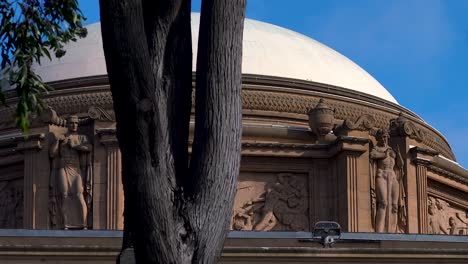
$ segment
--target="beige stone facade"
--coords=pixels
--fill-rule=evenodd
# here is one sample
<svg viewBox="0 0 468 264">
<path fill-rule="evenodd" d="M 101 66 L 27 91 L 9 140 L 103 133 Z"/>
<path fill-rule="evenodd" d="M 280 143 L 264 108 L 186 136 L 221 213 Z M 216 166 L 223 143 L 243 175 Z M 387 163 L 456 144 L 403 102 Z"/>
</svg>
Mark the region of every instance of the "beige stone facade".
<svg viewBox="0 0 468 264">
<path fill-rule="evenodd" d="M 381 257 L 381 261 L 412 259 L 419 261 L 426 259 L 448 258 L 454 263 L 468 257 L 466 245 L 458 240 L 459 251 L 452 251 L 448 245 L 450 236 L 468 235 L 468 171 L 457 164 L 449 144 L 444 137 L 412 112 L 394 103 L 369 95 L 346 89 L 317 83 L 274 77 L 245 75 L 243 86 L 243 118 L 242 161 L 231 225 L 232 231 L 295 232 L 312 232 L 316 222 L 325 220 L 339 222 L 344 232 L 419 234 L 447 234 L 446 240 L 437 242 L 430 239 L 425 243 L 443 251 L 435 252 L 421 248 L 421 241 L 391 243 L 380 240 L 371 245 L 361 242 L 344 242 L 333 249 L 321 249 L 320 245 L 300 242 L 294 236 L 281 239 L 255 238 L 229 238 L 226 244 L 222 263 L 260 263 L 271 261 L 284 263 L 334 261 L 338 263 L 348 258 L 358 258 L 368 262 Z M 25 137 L 18 133 L 11 118 L 14 108 L 0 107 L 0 228 L 54 230 L 87 228 L 87 237 L 75 238 L 72 230 L 60 239 L 74 250 L 64 251 L 51 237 L 31 238 L 31 247 L 21 254 L 14 245 L 23 238 L 0 236 L 0 259 L 2 263 L 26 263 L 37 256 L 51 261 L 59 259 L 64 263 L 83 263 L 80 246 L 96 243 L 98 250 L 90 250 L 89 260 L 106 263 L 115 257 L 119 249 L 120 237 L 93 237 L 93 230 L 121 230 L 123 226 L 123 193 L 120 178 L 120 154 L 115 133 L 115 123 L 110 92 L 106 76 L 100 76 L 52 83 L 55 89 L 44 99 L 51 109 L 34 119 L 29 136 Z M 81 176 L 82 191 L 70 190 L 65 195 L 59 185 L 59 172 L 68 166 L 76 169 L 65 178 L 70 185 Z M 54 144 L 64 147 L 84 145 L 84 137 L 89 151 L 73 153 L 74 159 L 50 155 Z M 71 115 L 77 115 L 79 119 L 77 132 L 71 136 L 66 119 Z M 71 213 L 85 209 L 86 213 L 85 225 L 80 224 L 82 214 Z M 45 250 L 44 244 L 57 246 Z M 13 106 L 16 98 L 10 97 L 10 102 Z M 81 194 L 85 205 L 80 202 Z"/>
</svg>

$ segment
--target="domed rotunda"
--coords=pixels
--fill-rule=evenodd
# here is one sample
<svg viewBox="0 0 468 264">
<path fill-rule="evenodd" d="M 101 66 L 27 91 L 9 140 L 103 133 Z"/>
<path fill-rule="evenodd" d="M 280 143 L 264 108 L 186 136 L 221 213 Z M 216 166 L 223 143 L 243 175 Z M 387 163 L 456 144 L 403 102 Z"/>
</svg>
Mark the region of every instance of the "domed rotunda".
<svg viewBox="0 0 468 264">
<path fill-rule="evenodd" d="M 459 262 L 468 255 L 468 203 L 468 171 L 459 165 L 446 138 L 417 115 L 403 106 L 376 80 L 362 68 L 341 54 L 319 42 L 293 31 L 267 23 L 246 19 L 244 28 L 242 69 L 243 75 L 242 93 L 243 111 L 242 159 L 229 234 L 221 263 L 258 263 L 265 261 L 286 263 L 303 262 L 343 261 L 358 258 L 364 262 L 405 261 L 417 255 L 421 259 Z M 25 137 L 17 130 L 12 119 L 16 98 L 11 93 L 9 107 L 0 106 L 0 227 L 8 230 L 0 230 L 0 260 L 18 261 L 39 256 L 46 262 L 69 259 L 80 259 L 87 263 L 112 263 L 119 251 L 123 226 L 123 194 L 121 180 L 121 158 L 115 134 L 115 120 L 102 43 L 100 23 L 88 25 L 88 36 L 68 45 L 65 56 L 36 66 L 37 73 L 54 88 L 44 99 L 50 109 L 33 120 L 29 136 Z M 80 143 L 87 150 L 75 154 L 81 170 L 83 198 L 61 197 L 59 164 L 66 154 L 57 138 L 66 138 L 68 129 L 77 129 Z M 339 223 L 341 234 L 335 248 L 323 249 L 315 226 L 320 220 Z M 197 53 L 199 14 L 192 14 L 193 55 Z"/>
</svg>

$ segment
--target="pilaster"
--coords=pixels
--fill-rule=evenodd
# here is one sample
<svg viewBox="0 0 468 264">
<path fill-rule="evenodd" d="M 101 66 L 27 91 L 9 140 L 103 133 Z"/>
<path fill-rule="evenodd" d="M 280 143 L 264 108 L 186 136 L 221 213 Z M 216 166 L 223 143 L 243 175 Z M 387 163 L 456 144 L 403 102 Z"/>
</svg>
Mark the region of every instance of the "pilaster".
<svg viewBox="0 0 468 264">
<path fill-rule="evenodd" d="M 117 229 L 123 229 L 123 188 L 121 180 L 121 155 L 118 146 L 118 142 L 115 133 L 115 129 L 111 128 L 112 129 L 99 129 L 98 134 L 100 139 L 100 143 L 105 146 L 106 158 L 106 163 L 105 167 L 106 177 L 106 229 L 116 230 Z"/>
<path fill-rule="evenodd" d="M 418 184 L 417 187 L 418 210 L 419 228 L 418 233 L 423 234 L 427 233 L 428 224 L 427 195 L 427 170 L 425 166 L 421 164 L 416 164 L 416 180 Z"/>
<path fill-rule="evenodd" d="M 16 150 L 24 153 L 24 182 L 23 211 L 23 228 L 28 229 L 48 229 L 48 183 L 50 167 L 47 153 L 43 150 L 42 152 L 45 135 L 43 134 L 34 134 L 36 135 L 31 135 L 18 143 Z"/>
<path fill-rule="evenodd" d="M 433 151 L 426 149 L 418 147 L 410 148 L 411 158 L 412 164 L 414 165 L 416 174 L 416 180 L 417 184 L 416 188 L 417 194 L 417 209 L 419 222 L 418 233 L 423 234 L 428 233 L 428 201 L 427 203 L 428 196 L 427 191 L 428 187 L 427 178 L 427 166 L 433 163 L 432 162 L 433 156 L 437 155 L 437 153 Z"/>
<path fill-rule="evenodd" d="M 348 232 L 370 232 L 372 227 L 370 221 L 371 217 L 369 188 L 370 184 L 369 173 L 369 158 L 363 153 L 368 153 L 368 141 L 358 137 L 340 137 L 337 144 L 341 145 L 341 150 L 337 157 L 337 168 L 340 168 L 337 174 L 338 180 L 337 193 L 339 209 L 339 222 L 344 230 Z"/>
</svg>

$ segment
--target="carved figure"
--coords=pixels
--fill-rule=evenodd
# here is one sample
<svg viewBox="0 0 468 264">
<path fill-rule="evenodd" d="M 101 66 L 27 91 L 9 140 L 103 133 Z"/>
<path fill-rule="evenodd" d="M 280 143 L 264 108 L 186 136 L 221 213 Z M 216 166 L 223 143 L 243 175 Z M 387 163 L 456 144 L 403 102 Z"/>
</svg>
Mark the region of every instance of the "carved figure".
<svg viewBox="0 0 468 264">
<path fill-rule="evenodd" d="M 262 209 L 261 220 L 255 225 L 254 230 L 268 231 L 274 228 L 278 221 L 282 224 L 286 226 L 291 230 L 305 230 L 307 221 L 306 219 L 307 201 L 306 199 L 307 195 L 305 188 L 297 178 L 291 174 L 287 173 L 278 174 L 278 181 L 273 185 L 268 188 L 265 194 L 265 202 Z"/>
<path fill-rule="evenodd" d="M 388 131 L 384 129 L 379 129 L 376 136 L 378 144 L 372 148 L 370 155 L 371 159 L 375 160 L 376 173 L 374 178 L 372 187 L 375 191 L 376 205 L 374 224 L 376 232 L 386 232 L 393 233 L 404 230 L 406 225 L 406 218 L 405 197 L 403 183 L 402 179 L 403 175 L 403 160 L 400 153 L 396 153 L 388 144 L 389 135 Z M 372 168 L 372 172 L 375 170 Z"/>
<path fill-rule="evenodd" d="M 244 231 L 249 231 L 253 229 L 253 212 L 252 210 L 253 206 L 253 202 L 250 201 L 241 208 L 235 211 L 233 219 L 232 228 L 233 230 Z"/>
<path fill-rule="evenodd" d="M 244 203 L 241 207 L 235 210 L 232 222 L 232 230 L 244 230 L 267 231 L 281 229 L 285 227 L 289 230 L 294 230 L 298 231 L 307 229 L 308 222 L 307 215 L 307 192 L 306 187 L 297 177 L 289 173 L 280 173 L 277 177 L 277 182 L 265 185 L 265 191 L 261 197 Z"/>
<path fill-rule="evenodd" d="M 277 219 L 273 213 L 275 208 L 276 203 L 279 201 L 279 196 L 277 192 L 272 188 L 268 188 L 266 193 L 265 194 L 264 206 L 263 207 L 261 213 L 262 216 L 260 222 L 255 225 L 254 230 L 259 231 L 269 231 L 274 228 L 277 222 Z"/>
<path fill-rule="evenodd" d="M 468 227 L 468 218 L 467 213 L 459 209 L 453 207 L 447 202 L 441 199 L 430 196 L 428 199 L 428 223 L 429 221 L 428 230 L 428 234 L 438 234 L 463 235 Z"/>
<path fill-rule="evenodd" d="M 450 217 L 449 220 L 449 227 L 450 225 L 449 231 L 450 229 L 449 233 L 452 235 L 456 234 L 456 230 L 458 229 L 457 223 L 454 217 Z"/>
<path fill-rule="evenodd" d="M 444 218 L 444 207 L 439 199 L 437 199 L 433 197 L 429 197 L 428 200 L 428 233 L 431 234 L 449 234 L 449 227 L 448 227 Z"/>
<path fill-rule="evenodd" d="M 90 187 L 91 176 L 90 170 L 91 168 L 88 154 L 91 150 L 91 146 L 88 139 L 85 135 L 78 134 L 78 126 L 79 120 L 77 116 L 71 115 L 67 120 L 68 130 L 66 134 L 57 136 L 51 146 L 50 151 L 50 157 L 54 159 L 51 177 L 52 189 L 54 189 L 59 206 L 58 206 L 64 229 L 75 228 L 80 228 L 87 229 L 87 224 L 88 205 L 90 202 Z M 85 193 L 88 199 L 88 204 L 85 200 Z M 83 186 L 86 186 L 86 191 Z"/>
</svg>

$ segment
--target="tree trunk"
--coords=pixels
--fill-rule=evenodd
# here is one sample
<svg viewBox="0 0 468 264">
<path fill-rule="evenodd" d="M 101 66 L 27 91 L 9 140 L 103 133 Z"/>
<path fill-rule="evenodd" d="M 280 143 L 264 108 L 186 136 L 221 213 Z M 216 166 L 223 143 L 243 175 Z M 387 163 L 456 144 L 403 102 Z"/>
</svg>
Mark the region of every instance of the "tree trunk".
<svg viewBox="0 0 468 264">
<path fill-rule="evenodd" d="M 122 171 L 125 199 L 123 250 L 133 244 L 137 263 L 214 263 L 221 251 L 232 211 L 232 206 L 240 163 L 241 113 L 241 66 L 242 40 L 245 0 L 204 0 L 202 6 L 197 67 L 196 108 L 196 122 L 193 151 L 190 164 L 188 160 L 188 137 L 191 102 L 191 51 L 190 0 L 101 0 L 101 22 L 104 49 L 117 123 L 117 135 L 122 155 Z"/>
</svg>

